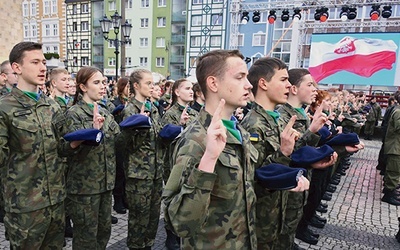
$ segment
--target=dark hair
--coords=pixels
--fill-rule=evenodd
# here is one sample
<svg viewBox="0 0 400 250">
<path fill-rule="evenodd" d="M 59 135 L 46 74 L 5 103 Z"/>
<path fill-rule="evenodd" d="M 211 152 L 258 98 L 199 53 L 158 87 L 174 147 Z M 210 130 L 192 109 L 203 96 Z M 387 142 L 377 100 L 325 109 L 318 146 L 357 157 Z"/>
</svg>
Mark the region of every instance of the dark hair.
<svg viewBox="0 0 400 250">
<path fill-rule="evenodd" d="M 42 50 L 42 44 L 33 42 L 20 42 L 13 47 L 9 55 L 9 60 L 11 65 L 15 62 L 21 64 L 23 60 L 24 54 L 25 51 Z"/>
<path fill-rule="evenodd" d="M 227 64 L 226 62 L 228 58 L 233 57 L 238 57 L 244 60 L 244 57 L 239 50 L 213 50 L 203 55 L 197 59 L 196 76 L 199 84 L 205 97 L 207 95 L 207 91 L 206 84 L 208 76 L 213 76 L 217 78 L 222 78 L 224 75 L 226 70 Z"/>
<path fill-rule="evenodd" d="M 84 66 L 86 67 L 82 67 L 78 72 L 76 76 L 76 86 L 77 84 L 76 95 L 75 93 L 73 104 L 76 104 L 78 101 L 80 97 L 80 95 L 83 95 L 83 93 L 80 87 L 80 84 L 86 85 L 88 81 L 94 74 L 98 72 L 103 73 L 98 68 L 90 66 Z"/>
<path fill-rule="evenodd" d="M 127 84 L 128 86 L 129 82 L 129 78 L 125 77 L 120 78 L 117 82 L 117 94 L 122 103 L 125 103 L 124 99 L 122 97 L 123 92 Z"/>
<path fill-rule="evenodd" d="M 194 100 L 195 100 L 199 97 L 198 93 L 202 93 L 202 90 L 199 84 L 198 83 L 194 83 L 196 84 L 193 84 Z"/>
<path fill-rule="evenodd" d="M 400 104 L 400 91 L 396 91 L 393 96 L 396 101 Z"/>
<path fill-rule="evenodd" d="M 288 70 L 289 79 L 288 79 L 290 83 L 294 86 L 298 87 L 302 81 L 304 76 L 310 74 L 309 70 L 302 68 L 296 68 Z"/>
<path fill-rule="evenodd" d="M 263 78 L 267 81 L 269 82 L 272 78 L 277 70 L 287 69 L 287 65 L 281 60 L 277 58 L 271 57 L 262 57 L 254 62 L 252 66 L 250 67 L 248 76 L 247 77 L 249 81 L 253 86 L 252 91 L 254 95 L 255 96 L 256 96 L 258 87 L 258 83 L 259 79 Z"/>
<path fill-rule="evenodd" d="M 388 98 L 388 106 L 390 106 L 394 104 L 395 102 L 395 98 L 392 96 Z"/>
<path fill-rule="evenodd" d="M 151 71 L 150 71 L 146 69 L 135 69 L 131 74 L 129 79 L 130 83 L 131 91 L 132 93 L 136 94 L 134 87 L 134 83 L 139 83 L 143 78 L 143 74 L 147 73 L 151 74 Z"/>
<path fill-rule="evenodd" d="M 171 104 L 171 106 L 175 104 L 177 101 L 177 96 L 175 92 L 176 88 L 177 90 L 183 82 L 187 82 L 188 80 L 184 78 L 182 78 L 178 80 L 173 83 L 171 92 L 172 96 L 171 101 L 172 99 Z"/>
</svg>

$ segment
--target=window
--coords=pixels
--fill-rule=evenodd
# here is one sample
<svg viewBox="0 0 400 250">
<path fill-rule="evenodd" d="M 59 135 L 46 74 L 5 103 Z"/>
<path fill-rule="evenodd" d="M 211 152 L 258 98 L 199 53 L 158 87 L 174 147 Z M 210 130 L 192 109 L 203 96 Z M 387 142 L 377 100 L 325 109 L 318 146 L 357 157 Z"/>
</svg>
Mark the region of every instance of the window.
<svg viewBox="0 0 400 250">
<path fill-rule="evenodd" d="M 82 39 L 81 42 L 82 49 L 89 49 L 89 41 L 86 39 Z"/>
<path fill-rule="evenodd" d="M 73 44 L 74 48 L 77 48 L 79 46 L 77 40 L 73 40 Z"/>
<path fill-rule="evenodd" d="M 87 21 L 85 21 L 81 23 L 81 31 L 88 31 L 89 29 L 89 25 Z"/>
<path fill-rule="evenodd" d="M 147 18 L 142 18 L 140 19 L 141 23 L 141 26 L 139 27 L 144 28 L 148 28 L 149 23 L 149 19 Z"/>
<path fill-rule="evenodd" d="M 237 39 L 237 45 L 240 46 L 244 46 L 244 34 L 238 34 Z"/>
<path fill-rule="evenodd" d="M 108 48 L 115 48 L 114 40 L 109 40 L 108 43 Z"/>
<path fill-rule="evenodd" d="M 146 57 L 140 57 L 139 60 L 139 66 L 143 67 L 147 67 L 148 62 L 148 58 Z"/>
<path fill-rule="evenodd" d="M 165 58 L 163 57 L 157 57 L 156 60 L 156 67 L 164 67 L 165 62 Z"/>
<path fill-rule="evenodd" d="M 213 3 L 223 3 L 223 0 L 213 0 Z"/>
<path fill-rule="evenodd" d="M 87 57 L 83 57 L 82 56 L 81 61 L 82 66 L 89 66 L 89 58 Z"/>
<path fill-rule="evenodd" d="M 127 3 L 125 5 L 127 9 L 132 9 L 133 5 L 133 0 L 128 0 L 124 1 Z"/>
<path fill-rule="evenodd" d="M 264 46 L 266 41 L 266 35 L 264 34 L 253 34 L 253 38 L 252 45 L 255 46 Z"/>
<path fill-rule="evenodd" d="M 108 60 L 108 66 L 115 66 L 116 65 L 116 61 L 115 57 L 109 57 Z"/>
<path fill-rule="evenodd" d="M 132 64 L 132 58 L 130 57 L 126 57 L 125 60 L 125 65 L 127 66 L 131 66 Z"/>
<path fill-rule="evenodd" d="M 165 27 L 166 25 L 166 17 L 158 17 L 157 20 L 157 27 Z"/>
<path fill-rule="evenodd" d="M 149 6 L 149 0 L 141 0 L 141 7 L 144 8 L 148 8 Z"/>
<path fill-rule="evenodd" d="M 165 38 L 163 37 L 159 37 L 157 38 L 156 39 L 156 47 L 161 48 L 165 48 Z"/>
<path fill-rule="evenodd" d="M 81 13 L 89 13 L 89 7 L 87 3 L 83 3 L 81 6 Z"/>
<path fill-rule="evenodd" d="M 36 2 L 31 2 L 31 16 L 36 16 L 37 12 L 36 7 Z"/>
<path fill-rule="evenodd" d="M 50 36 L 51 32 L 50 29 L 50 25 L 49 24 L 45 24 L 45 36 Z"/>
<path fill-rule="evenodd" d="M 50 52 L 50 48 L 51 47 L 47 46 L 45 48 L 46 53 L 49 53 Z"/>
<path fill-rule="evenodd" d="M 211 36 L 210 39 L 210 46 L 215 47 L 220 47 L 221 45 L 221 36 Z"/>
<path fill-rule="evenodd" d="M 148 38 L 140 38 L 140 47 L 148 47 Z"/>
<path fill-rule="evenodd" d="M 77 8 L 77 4 L 73 4 L 72 9 L 72 14 L 77 14 L 78 13 Z"/>
<path fill-rule="evenodd" d="M 24 31 L 24 38 L 28 38 L 29 36 L 29 26 L 28 25 L 24 25 L 23 27 Z"/>
<path fill-rule="evenodd" d="M 73 32 L 74 31 L 78 31 L 78 30 L 77 26 L 78 28 L 77 22 L 73 22 L 72 27 Z"/>
<path fill-rule="evenodd" d="M 53 24 L 53 34 L 54 36 L 58 36 L 58 24 Z"/>
<path fill-rule="evenodd" d="M 166 5 L 166 0 L 158 0 L 158 7 L 165 7 Z"/>
<path fill-rule="evenodd" d="M 192 18 L 192 26 L 201 26 L 202 20 L 202 16 L 200 15 L 193 15 Z"/>
<path fill-rule="evenodd" d="M 32 37 L 36 38 L 37 36 L 37 28 L 35 24 L 32 24 L 31 27 L 31 31 Z"/>
<path fill-rule="evenodd" d="M 51 5 L 52 10 L 52 14 L 54 14 L 58 12 L 57 0 L 52 0 Z"/>
<path fill-rule="evenodd" d="M 54 53 L 58 53 L 59 52 L 58 47 L 59 46 L 53 46 L 53 51 Z"/>
<path fill-rule="evenodd" d="M 190 59 L 190 67 L 196 67 L 197 63 L 196 64 L 197 58 L 198 57 L 190 57 L 189 61 Z"/>
<path fill-rule="evenodd" d="M 48 14 L 46 15 L 50 14 L 50 1 L 46 0 L 44 2 L 44 11 L 43 11 L 45 15 Z"/>
<path fill-rule="evenodd" d="M 78 66 L 78 59 L 75 55 L 75 57 L 73 57 L 73 66 Z"/>
<path fill-rule="evenodd" d="M 113 1 L 109 1 L 109 10 L 111 11 L 116 10 L 116 1 L 114 0 Z"/>
<path fill-rule="evenodd" d="M 191 37 L 191 41 L 190 43 L 192 47 L 200 47 L 201 45 L 201 36 L 193 36 Z"/>
<path fill-rule="evenodd" d="M 214 14 L 210 17 L 212 17 L 212 24 L 210 25 L 222 25 L 222 19 L 223 21 L 222 15 L 218 14 Z"/>
<path fill-rule="evenodd" d="M 193 5 L 198 4 L 202 4 L 202 0 L 193 0 Z"/>
<path fill-rule="evenodd" d="M 23 3 L 23 16 L 25 17 L 29 16 L 29 10 L 28 3 Z"/>
</svg>

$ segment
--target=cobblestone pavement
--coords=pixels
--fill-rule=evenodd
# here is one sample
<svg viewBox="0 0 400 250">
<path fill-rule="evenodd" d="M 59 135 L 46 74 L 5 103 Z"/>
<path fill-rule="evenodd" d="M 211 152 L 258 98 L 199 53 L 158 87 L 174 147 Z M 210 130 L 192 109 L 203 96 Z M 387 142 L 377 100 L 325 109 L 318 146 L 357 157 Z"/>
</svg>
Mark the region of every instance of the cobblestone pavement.
<svg viewBox="0 0 400 250">
<path fill-rule="evenodd" d="M 302 247 L 308 249 L 334 250 L 349 249 L 382 249 L 386 250 L 393 249 L 400 249 L 400 243 L 397 242 L 394 237 L 399 227 L 397 217 L 400 217 L 400 208 L 380 201 L 382 186 L 382 178 L 376 168 L 378 155 L 381 144 L 378 140 L 373 141 L 364 141 L 367 147 L 362 151 L 353 155 L 351 159 L 352 164 L 346 175 L 342 177 L 340 184 L 337 186 L 337 190 L 333 195 L 332 200 L 328 202 L 328 213 L 324 214 L 319 214 L 328 219 L 327 225 L 322 229 L 312 228 L 321 235 L 317 245 L 312 246 L 297 240 L 296 241 Z M 107 248 L 108 250 L 126 250 L 127 224 L 127 215 L 120 215 L 113 212 L 119 220 L 118 224 L 112 226 L 112 235 Z M 153 249 L 160 250 L 165 250 L 164 242 L 166 237 L 161 214 L 159 229 Z M 0 223 L 0 249 L 9 249 L 8 243 L 4 238 L 4 226 Z M 71 239 L 67 239 L 67 246 L 63 249 L 71 249 Z"/>
</svg>

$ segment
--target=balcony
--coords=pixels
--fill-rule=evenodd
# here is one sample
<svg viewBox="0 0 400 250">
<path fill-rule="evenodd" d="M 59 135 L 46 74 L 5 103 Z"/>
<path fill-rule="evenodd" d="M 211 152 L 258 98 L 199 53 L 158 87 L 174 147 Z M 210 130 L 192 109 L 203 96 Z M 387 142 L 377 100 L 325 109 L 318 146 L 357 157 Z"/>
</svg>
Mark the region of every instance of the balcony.
<svg viewBox="0 0 400 250">
<path fill-rule="evenodd" d="M 93 38 L 93 45 L 103 45 L 104 43 L 104 41 L 103 37 L 99 36 L 97 36 Z"/>
<path fill-rule="evenodd" d="M 184 56 L 182 55 L 183 56 L 179 55 L 172 55 L 170 59 L 170 63 L 177 64 L 183 64 L 184 62 Z"/>
<path fill-rule="evenodd" d="M 103 61 L 104 57 L 102 56 L 93 56 L 93 63 L 103 63 Z"/>
<path fill-rule="evenodd" d="M 179 12 L 174 12 L 172 15 L 172 23 L 177 23 L 177 22 L 181 23 L 185 23 L 186 21 L 186 11 L 183 11 Z"/>
<path fill-rule="evenodd" d="M 172 34 L 171 40 L 171 44 L 184 44 L 185 42 L 185 35 L 176 35 Z"/>
</svg>

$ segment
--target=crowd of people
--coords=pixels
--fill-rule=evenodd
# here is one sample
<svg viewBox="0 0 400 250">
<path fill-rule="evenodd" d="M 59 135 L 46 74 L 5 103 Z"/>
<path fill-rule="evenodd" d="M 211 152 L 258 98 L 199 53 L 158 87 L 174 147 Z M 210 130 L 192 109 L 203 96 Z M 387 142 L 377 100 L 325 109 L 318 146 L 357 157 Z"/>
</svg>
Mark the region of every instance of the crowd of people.
<svg viewBox="0 0 400 250">
<path fill-rule="evenodd" d="M 30 42 L 20 42 L 13 47 L 8 60 L 1 64 L 2 87 L 0 101 L 0 153 L 3 215 L 7 238 L 12 249 L 62 249 L 65 236 L 73 237 L 72 249 L 105 249 L 111 235 L 112 209 L 121 214 L 128 213 L 127 243 L 128 249 L 151 249 L 156 236 L 161 210 L 163 206 L 167 249 L 302 249 L 295 242 L 295 238 L 311 244 L 317 244 L 319 235 L 310 227 L 323 228 L 328 221 L 315 212 L 328 212 L 328 206 L 323 200 L 329 200 L 350 164 L 349 156 L 365 148 L 358 136 L 363 125 L 366 140 L 371 139 L 382 112 L 374 97 L 367 101 L 365 94 L 335 89 L 319 90 L 309 71 L 302 68 L 289 69 L 280 59 L 265 57 L 258 60 L 248 69 L 242 54 L 236 50 L 218 50 L 209 52 L 198 58 L 196 70 L 197 84 L 186 79 L 153 81 L 152 73 L 145 69 L 136 69 L 130 75 L 110 84 L 100 70 L 94 67 L 81 67 L 74 80 L 65 69 L 55 68 L 48 75 L 41 44 Z M 381 169 L 385 174 L 384 201 L 400 206 L 397 190 L 399 180 L 397 154 L 383 147 Z M 384 120 L 388 133 L 383 145 L 393 145 L 397 126 L 397 109 L 393 108 Z M 272 180 L 280 185 L 266 187 L 260 173 L 274 169 L 281 174 L 271 174 Z M 300 169 L 302 174 L 295 176 L 294 185 L 282 185 L 288 183 L 289 173 L 288 169 Z M 393 98 L 395 104 L 400 95 Z"/>
</svg>

